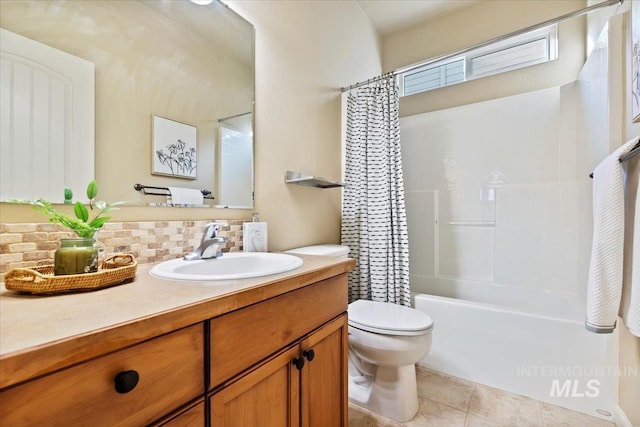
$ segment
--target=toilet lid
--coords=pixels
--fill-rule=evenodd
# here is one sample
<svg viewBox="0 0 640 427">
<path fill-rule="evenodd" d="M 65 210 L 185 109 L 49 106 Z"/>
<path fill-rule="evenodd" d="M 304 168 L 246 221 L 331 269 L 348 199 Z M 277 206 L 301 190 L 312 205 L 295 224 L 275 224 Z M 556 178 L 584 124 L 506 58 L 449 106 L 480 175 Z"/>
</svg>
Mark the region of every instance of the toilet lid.
<svg viewBox="0 0 640 427">
<path fill-rule="evenodd" d="M 348 305 L 348 321 L 351 326 L 367 331 L 390 335 L 419 335 L 424 333 L 433 327 L 433 321 L 427 314 L 412 308 L 391 303 L 377 302 L 365 300 L 358 300 Z"/>
</svg>

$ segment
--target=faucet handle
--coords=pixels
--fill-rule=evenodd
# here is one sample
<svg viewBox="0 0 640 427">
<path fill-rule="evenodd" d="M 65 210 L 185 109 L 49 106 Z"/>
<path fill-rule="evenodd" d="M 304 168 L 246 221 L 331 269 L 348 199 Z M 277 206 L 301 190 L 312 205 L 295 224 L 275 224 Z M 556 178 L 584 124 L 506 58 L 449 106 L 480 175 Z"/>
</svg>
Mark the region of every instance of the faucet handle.
<svg viewBox="0 0 640 427">
<path fill-rule="evenodd" d="M 206 225 L 205 228 L 203 236 L 203 240 L 218 237 L 218 234 L 222 226 L 227 225 L 223 223 L 221 223 L 211 222 Z"/>
</svg>

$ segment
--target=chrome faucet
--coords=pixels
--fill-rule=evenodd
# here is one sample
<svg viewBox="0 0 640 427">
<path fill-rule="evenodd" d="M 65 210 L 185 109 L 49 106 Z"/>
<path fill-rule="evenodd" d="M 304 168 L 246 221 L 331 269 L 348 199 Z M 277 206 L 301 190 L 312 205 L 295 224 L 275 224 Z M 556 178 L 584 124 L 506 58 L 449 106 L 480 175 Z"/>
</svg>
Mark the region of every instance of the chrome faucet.
<svg viewBox="0 0 640 427">
<path fill-rule="evenodd" d="M 219 248 L 227 242 L 227 238 L 218 236 L 219 228 L 225 224 L 217 223 L 208 223 L 205 227 L 200 246 L 194 251 L 184 256 L 184 260 L 188 261 L 192 260 L 196 260 L 216 258 L 223 255 Z"/>
</svg>

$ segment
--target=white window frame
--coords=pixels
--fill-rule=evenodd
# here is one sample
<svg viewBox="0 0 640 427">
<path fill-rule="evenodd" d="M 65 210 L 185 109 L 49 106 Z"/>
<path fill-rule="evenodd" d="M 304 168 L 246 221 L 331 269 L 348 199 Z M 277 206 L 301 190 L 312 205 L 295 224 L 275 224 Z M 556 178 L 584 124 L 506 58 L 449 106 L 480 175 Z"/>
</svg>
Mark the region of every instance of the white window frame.
<svg viewBox="0 0 640 427">
<path fill-rule="evenodd" d="M 552 61 L 558 59 L 558 32 L 557 23 L 550 26 L 489 44 L 489 45 L 469 50 L 464 53 L 439 60 L 429 60 L 406 68 L 407 71 L 398 70 L 397 74 L 400 96 L 407 96 L 457 84 L 526 67 Z M 535 42 L 544 40 L 546 49 L 545 56 L 508 64 L 498 69 L 490 70 L 486 72 L 474 72 L 473 67 L 473 61 L 479 58 L 498 53 L 520 46 Z M 430 69 L 447 66 L 445 65 L 464 59 L 463 80 L 447 84 L 443 81 L 440 86 L 405 94 L 405 78 Z"/>
</svg>

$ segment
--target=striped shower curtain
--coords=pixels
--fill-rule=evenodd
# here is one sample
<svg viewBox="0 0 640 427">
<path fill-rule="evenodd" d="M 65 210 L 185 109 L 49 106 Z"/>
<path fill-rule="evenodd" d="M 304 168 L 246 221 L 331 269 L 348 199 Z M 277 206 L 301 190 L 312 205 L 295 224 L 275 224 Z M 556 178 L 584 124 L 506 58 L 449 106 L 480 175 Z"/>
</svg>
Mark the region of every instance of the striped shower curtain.
<svg viewBox="0 0 640 427">
<path fill-rule="evenodd" d="M 341 243 L 350 247 L 350 256 L 356 260 L 356 268 L 349 273 L 349 301 L 364 299 L 410 305 L 408 236 L 404 196 L 399 123 L 399 98 L 394 75 L 389 74 L 377 83 L 349 91 L 347 103 L 347 126 L 345 164 L 345 186 L 343 196 Z"/>
</svg>

